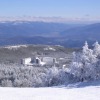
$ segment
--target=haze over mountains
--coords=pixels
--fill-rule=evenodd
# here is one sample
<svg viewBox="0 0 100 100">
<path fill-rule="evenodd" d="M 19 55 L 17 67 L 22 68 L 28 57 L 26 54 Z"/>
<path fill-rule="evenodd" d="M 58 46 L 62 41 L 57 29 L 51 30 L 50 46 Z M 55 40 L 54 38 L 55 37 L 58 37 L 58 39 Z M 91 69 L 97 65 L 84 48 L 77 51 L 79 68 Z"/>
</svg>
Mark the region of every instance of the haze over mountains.
<svg viewBox="0 0 100 100">
<path fill-rule="evenodd" d="M 100 23 L 90 24 L 78 24 L 72 23 L 68 24 L 64 23 L 44 22 L 36 21 L 6 21 L 4 22 L 0 22 L 0 45 L 7 45 L 24 44 L 45 44 L 56 45 L 60 45 L 70 47 L 79 47 L 87 40 L 90 44 L 97 40 L 100 41 L 99 36 L 100 38 Z"/>
<path fill-rule="evenodd" d="M 11 36 L 9 37 L 16 36 L 51 36 L 51 35 L 55 36 L 57 33 L 57 35 L 61 32 L 63 31 L 71 28 L 77 26 L 75 23 L 75 25 L 71 24 L 55 23 L 51 23 L 41 22 L 34 22 L 24 21 L 26 22 L 22 21 L 15 21 L 13 22 L 6 22 L 0 23 L 0 35 L 8 37 Z"/>
</svg>

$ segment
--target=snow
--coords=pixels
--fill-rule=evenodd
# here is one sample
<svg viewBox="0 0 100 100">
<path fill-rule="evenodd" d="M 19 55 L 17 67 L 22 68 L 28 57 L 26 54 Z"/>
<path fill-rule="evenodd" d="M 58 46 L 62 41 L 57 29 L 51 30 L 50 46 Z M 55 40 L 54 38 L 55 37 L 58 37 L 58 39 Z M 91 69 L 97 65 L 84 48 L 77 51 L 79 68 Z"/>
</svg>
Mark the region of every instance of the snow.
<svg viewBox="0 0 100 100">
<path fill-rule="evenodd" d="M 51 47 L 47 47 L 43 49 L 46 50 L 56 51 L 57 50 Z"/>
<path fill-rule="evenodd" d="M 13 46 L 8 46 L 4 47 L 10 50 L 17 50 L 19 48 L 23 47 L 27 47 L 27 45 L 17 45 Z"/>
<path fill-rule="evenodd" d="M 0 100 L 100 100 L 100 85 L 98 85 L 98 83 L 80 83 L 76 84 L 73 84 L 66 87 L 64 86 L 55 87 L 37 88 L 7 88 L 1 87 L 0 90 Z"/>
<path fill-rule="evenodd" d="M 46 64 L 45 62 L 40 62 L 41 67 L 42 66 Z"/>
</svg>

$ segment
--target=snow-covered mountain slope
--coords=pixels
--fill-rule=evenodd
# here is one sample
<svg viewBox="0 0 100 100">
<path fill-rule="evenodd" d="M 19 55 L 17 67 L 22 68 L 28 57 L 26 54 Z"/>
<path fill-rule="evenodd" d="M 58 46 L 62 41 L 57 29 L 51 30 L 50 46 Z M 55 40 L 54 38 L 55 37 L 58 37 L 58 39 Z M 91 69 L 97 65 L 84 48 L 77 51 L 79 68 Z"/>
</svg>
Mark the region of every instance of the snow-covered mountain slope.
<svg viewBox="0 0 100 100">
<path fill-rule="evenodd" d="M 1 87 L 0 90 L 0 100 L 100 100 L 100 85 L 97 84 L 99 83 L 91 83 L 93 84 L 87 83 L 81 83 L 83 84 L 78 84 L 71 85 L 67 87 L 56 87 L 40 88 L 7 88 Z M 77 88 L 76 86 L 77 85 Z"/>
<path fill-rule="evenodd" d="M 13 46 L 7 46 L 3 48 L 6 48 L 10 50 L 17 50 L 22 47 L 27 47 L 27 45 L 17 45 Z"/>
</svg>

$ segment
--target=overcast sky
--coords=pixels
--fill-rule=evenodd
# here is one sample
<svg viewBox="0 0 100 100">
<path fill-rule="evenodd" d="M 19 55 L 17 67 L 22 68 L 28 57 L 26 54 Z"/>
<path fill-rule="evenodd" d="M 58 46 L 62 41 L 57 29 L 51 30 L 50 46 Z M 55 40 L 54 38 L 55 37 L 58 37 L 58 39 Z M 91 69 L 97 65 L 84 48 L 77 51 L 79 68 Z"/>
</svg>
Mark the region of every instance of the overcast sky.
<svg viewBox="0 0 100 100">
<path fill-rule="evenodd" d="M 91 18 L 89 19 L 96 18 L 100 18 L 100 0 L 0 0 L 0 16 L 26 16 L 47 17 L 58 17 L 75 18 Z"/>
</svg>

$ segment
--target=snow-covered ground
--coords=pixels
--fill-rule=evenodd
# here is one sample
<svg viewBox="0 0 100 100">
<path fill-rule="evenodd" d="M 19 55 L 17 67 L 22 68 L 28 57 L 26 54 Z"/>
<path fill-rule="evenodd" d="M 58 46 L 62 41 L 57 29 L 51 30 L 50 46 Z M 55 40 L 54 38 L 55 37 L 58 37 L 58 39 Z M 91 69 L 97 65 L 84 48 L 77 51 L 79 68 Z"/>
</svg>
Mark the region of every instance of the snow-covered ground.
<svg viewBox="0 0 100 100">
<path fill-rule="evenodd" d="M 23 47 L 27 47 L 27 45 L 17 45 L 13 46 L 9 46 L 3 47 L 8 49 L 11 50 L 17 50 L 19 48 Z"/>
<path fill-rule="evenodd" d="M 100 100 L 100 86 L 98 82 L 97 83 L 93 83 L 89 84 L 91 83 L 73 84 L 66 87 L 65 86 L 57 87 L 40 88 L 5 88 L 1 87 L 0 90 L 0 100 Z"/>
<path fill-rule="evenodd" d="M 56 51 L 57 50 L 49 46 L 43 49 L 46 50 Z"/>
</svg>

